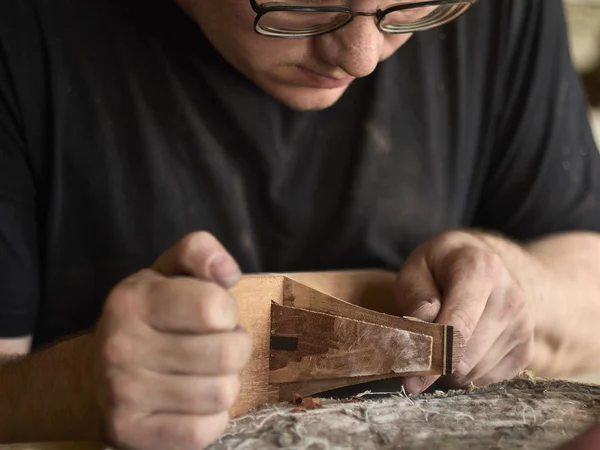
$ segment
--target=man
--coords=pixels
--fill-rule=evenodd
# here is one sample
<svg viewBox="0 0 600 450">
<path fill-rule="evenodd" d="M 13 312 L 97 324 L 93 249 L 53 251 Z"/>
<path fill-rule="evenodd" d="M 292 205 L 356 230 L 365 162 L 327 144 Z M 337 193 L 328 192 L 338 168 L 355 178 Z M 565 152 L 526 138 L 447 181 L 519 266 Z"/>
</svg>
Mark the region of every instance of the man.
<svg viewBox="0 0 600 450">
<path fill-rule="evenodd" d="M 126 448 L 203 448 L 221 435 L 239 388 L 237 374 L 249 358 L 251 342 L 239 327 L 234 301 L 228 291 L 244 273 L 379 267 L 397 271 L 398 313 L 457 326 L 469 340 L 466 354 L 449 383 L 458 386 L 503 380 L 528 367 L 550 377 L 599 368 L 600 258 L 600 161 L 587 120 L 585 98 L 570 60 L 560 0 L 444 1 L 421 3 L 410 1 L 281 0 L 277 3 L 243 0 L 2 0 L 0 12 L 0 349 L 7 357 L 0 370 L 0 441 L 105 438 Z M 436 380 L 419 378 L 403 380 L 408 391 L 418 394 Z"/>
</svg>

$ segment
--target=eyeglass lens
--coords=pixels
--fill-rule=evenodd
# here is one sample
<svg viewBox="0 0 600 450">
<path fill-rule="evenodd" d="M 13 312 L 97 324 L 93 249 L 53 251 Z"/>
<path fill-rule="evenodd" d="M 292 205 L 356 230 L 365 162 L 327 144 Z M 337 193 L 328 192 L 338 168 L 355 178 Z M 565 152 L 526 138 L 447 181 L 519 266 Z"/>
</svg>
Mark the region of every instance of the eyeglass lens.
<svg viewBox="0 0 600 450">
<path fill-rule="evenodd" d="M 352 20 L 352 14 L 347 12 L 303 11 L 296 10 L 278 11 L 275 8 L 285 6 L 317 7 L 316 1 L 298 0 L 291 1 L 283 0 L 284 1 L 260 3 L 261 6 L 274 9 L 261 17 L 257 25 L 258 31 L 274 35 L 307 36 L 321 34 L 341 27 Z M 383 11 L 389 11 L 383 18 L 379 26 L 386 33 L 405 33 L 435 27 L 450 21 L 462 14 L 470 5 L 469 1 L 455 3 L 435 6 L 424 6 L 393 11 L 393 6 L 406 3 L 397 3 Z M 317 6 L 343 6 L 339 0 L 329 0 L 323 2 L 319 2 Z"/>
</svg>

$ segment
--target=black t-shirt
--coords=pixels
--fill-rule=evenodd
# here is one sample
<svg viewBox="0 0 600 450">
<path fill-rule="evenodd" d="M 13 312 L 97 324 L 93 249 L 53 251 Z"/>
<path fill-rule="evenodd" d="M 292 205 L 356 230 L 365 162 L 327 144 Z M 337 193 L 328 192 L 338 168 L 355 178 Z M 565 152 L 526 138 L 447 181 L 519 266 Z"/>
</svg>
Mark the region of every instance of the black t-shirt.
<svg viewBox="0 0 600 450">
<path fill-rule="evenodd" d="M 0 0 L 0 338 L 34 334 L 36 346 L 91 326 L 97 319 L 106 294 L 119 280 L 152 263 L 156 256 L 190 231 L 212 231 L 237 258 L 245 272 L 316 270 L 377 267 L 397 269 L 415 246 L 438 232 L 459 227 L 485 227 L 522 241 L 562 230 L 600 230 L 600 161 L 586 116 L 586 101 L 569 56 L 561 0 L 482 0 L 466 15 L 442 28 L 419 33 L 370 76 L 356 81 L 336 105 L 324 111 L 295 112 L 279 104 L 238 73 L 212 48 L 196 25 L 170 0 Z"/>
</svg>

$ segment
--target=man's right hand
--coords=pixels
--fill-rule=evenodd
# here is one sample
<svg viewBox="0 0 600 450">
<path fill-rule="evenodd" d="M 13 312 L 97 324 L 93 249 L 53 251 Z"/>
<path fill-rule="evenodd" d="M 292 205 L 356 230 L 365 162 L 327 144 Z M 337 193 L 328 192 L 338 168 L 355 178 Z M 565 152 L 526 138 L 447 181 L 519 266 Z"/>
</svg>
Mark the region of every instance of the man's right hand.
<svg viewBox="0 0 600 450">
<path fill-rule="evenodd" d="M 229 418 L 228 411 L 236 400 L 240 389 L 238 374 L 249 359 L 251 352 L 251 339 L 248 333 L 238 327 L 238 315 L 236 301 L 228 291 L 241 277 L 240 271 L 234 259 L 211 234 L 197 233 L 187 237 L 160 256 L 152 268 L 136 274 L 120 283 L 107 298 L 101 319 L 93 336 L 93 362 L 99 404 L 107 438 L 119 447 L 139 450 L 162 449 L 201 449 L 214 442 L 225 430 Z"/>
</svg>

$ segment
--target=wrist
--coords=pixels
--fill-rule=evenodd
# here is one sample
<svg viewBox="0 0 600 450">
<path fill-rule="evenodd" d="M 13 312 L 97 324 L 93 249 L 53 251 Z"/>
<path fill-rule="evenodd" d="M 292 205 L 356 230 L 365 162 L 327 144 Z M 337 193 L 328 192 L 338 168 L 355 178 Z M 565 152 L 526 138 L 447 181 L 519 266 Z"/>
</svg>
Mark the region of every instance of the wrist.
<svg viewBox="0 0 600 450">
<path fill-rule="evenodd" d="M 99 380 L 96 359 L 96 353 L 94 335 L 93 333 L 86 333 L 70 341 L 74 345 L 73 352 L 77 365 L 75 382 L 82 397 L 82 410 L 86 412 L 87 427 L 89 435 L 97 439 L 104 435 L 104 428 L 102 418 L 102 413 L 97 393 Z"/>
</svg>

